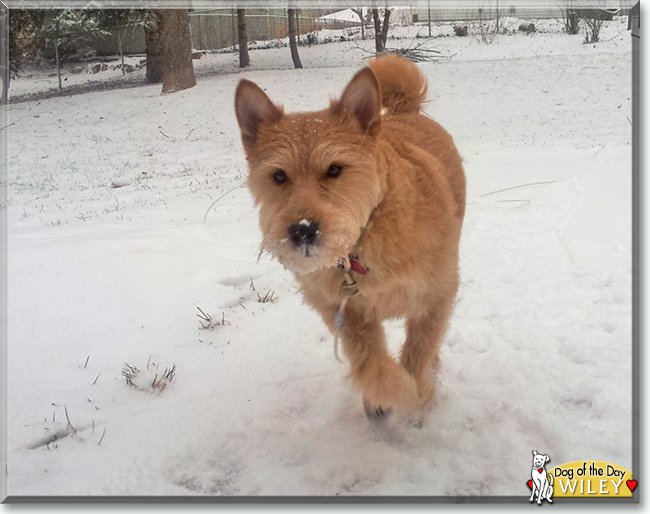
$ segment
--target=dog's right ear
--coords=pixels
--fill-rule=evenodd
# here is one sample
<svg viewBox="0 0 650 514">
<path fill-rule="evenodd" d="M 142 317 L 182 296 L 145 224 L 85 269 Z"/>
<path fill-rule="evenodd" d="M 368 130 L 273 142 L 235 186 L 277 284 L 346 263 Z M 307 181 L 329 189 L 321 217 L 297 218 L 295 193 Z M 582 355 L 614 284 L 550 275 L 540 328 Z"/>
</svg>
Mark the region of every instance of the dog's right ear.
<svg viewBox="0 0 650 514">
<path fill-rule="evenodd" d="M 535 450 L 531 453 L 533 453 L 533 456 L 537 456 L 538 454 L 539 453 Z"/>
<path fill-rule="evenodd" d="M 251 81 L 245 79 L 241 79 L 238 85 L 235 96 L 235 107 L 236 115 L 241 132 L 243 144 L 247 149 L 255 144 L 262 123 L 273 123 L 278 121 L 283 117 L 283 112 L 282 108 L 275 105 L 268 97 L 261 88 Z"/>
</svg>

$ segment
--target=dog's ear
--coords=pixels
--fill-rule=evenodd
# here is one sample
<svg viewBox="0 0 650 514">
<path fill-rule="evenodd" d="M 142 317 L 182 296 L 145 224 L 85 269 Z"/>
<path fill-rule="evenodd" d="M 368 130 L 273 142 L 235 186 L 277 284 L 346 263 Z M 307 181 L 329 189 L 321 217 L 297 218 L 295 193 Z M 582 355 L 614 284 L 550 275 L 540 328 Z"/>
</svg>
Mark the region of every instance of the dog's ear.
<svg viewBox="0 0 650 514">
<path fill-rule="evenodd" d="M 533 453 L 533 456 L 537 456 L 538 454 L 539 453 L 535 450 L 531 453 Z"/>
<path fill-rule="evenodd" d="M 241 79 L 238 85 L 235 96 L 235 109 L 244 145 L 247 149 L 255 144 L 261 124 L 265 122 L 273 123 L 278 121 L 283 117 L 283 112 L 282 108 L 275 105 L 268 97 L 261 88 L 251 81 L 245 79 Z"/>
<path fill-rule="evenodd" d="M 366 134 L 373 135 L 378 134 L 381 124 L 381 96 L 378 82 L 370 68 L 366 67 L 355 74 L 355 75 L 344 91 L 339 101 L 334 103 L 332 107 L 335 114 L 341 114 L 344 112 L 358 121 L 362 129 Z"/>
<path fill-rule="evenodd" d="M 545 463 L 550 461 L 550 457 L 547 455 L 545 455 Z"/>
</svg>

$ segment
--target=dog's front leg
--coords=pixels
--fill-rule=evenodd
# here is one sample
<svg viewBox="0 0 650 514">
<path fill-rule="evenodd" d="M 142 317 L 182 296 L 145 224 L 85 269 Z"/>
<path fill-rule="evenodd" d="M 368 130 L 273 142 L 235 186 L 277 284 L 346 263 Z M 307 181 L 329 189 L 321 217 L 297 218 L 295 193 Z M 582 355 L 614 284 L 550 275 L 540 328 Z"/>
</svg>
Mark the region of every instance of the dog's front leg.
<svg viewBox="0 0 650 514">
<path fill-rule="evenodd" d="M 543 498 L 544 500 L 545 492 L 545 485 L 543 481 L 540 481 L 538 488 L 538 492 L 536 504 L 541 505 L 542 501 Z"/>
<path fill-rule="evenodd" d="M 421 403 L 424 406 L 430 403 L 434 392 L 431 377 L 432 368 L 437 364 L 439 357 L 439 350 L 446 331 L 453 306 L 453 294 L 436 302 L 428 313 L 417 318 L 407 319 L 406 325 L 407 337 L 401 351 L 400 362 L 405 369 L 414 376 L 417 384 Z"/>
<path fill-rule="evenodd" d="M 533 502 L 534 500 L 535 492 L 537 488 L 534 479 L 532 482 L 532 491 L 530 499 L 529 497 L 529 502 Z"/>
<path fill-rule="evenodd" d="M 353 379 L 363 392 L 365 412 L 371 418 L 380 418 L 389 414 L 394 406 L 410 409 L 417 405 L 418 397 L 416 380 L 390 356 L 386 347 L 385 335 L 382 325 L 372 314 L 363 314 L 353 308 L 347 307 L 345 315 L 345 321 L 341 334 L 344 352 L 351 365 L 351 375 Z"/>
<path fill-rule="evenodd" d="M 546 499 L 548 500 L 549 492 L 549 484 L 546 478 L 541 482 L 541 484 L 542 492 L 539 498 L 539 503 L 541 503 L 541 500 Z"/>
</svg>

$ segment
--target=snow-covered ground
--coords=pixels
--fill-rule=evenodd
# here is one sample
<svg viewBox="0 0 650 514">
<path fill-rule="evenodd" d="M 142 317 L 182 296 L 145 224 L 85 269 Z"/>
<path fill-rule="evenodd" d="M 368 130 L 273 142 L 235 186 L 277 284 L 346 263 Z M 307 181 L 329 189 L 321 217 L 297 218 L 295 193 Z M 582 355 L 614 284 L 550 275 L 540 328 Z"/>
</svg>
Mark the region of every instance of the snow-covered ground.
<svg viewBox="0 0 650 514">
<path fill-rule="evenodd" d="M 317 315 L 301 302 L 291 275 L 266 256 L 257 262 L 260 233 L 250 195 L 244 187 L 247 170 L 232 106 L 235 86 L 241 76 L 256 81 L 289 110 L 319 109 L 340 92 L 367 55 L 354 42 L 300 48 L 305 70 L 291 70 L 288 48 L 252 51 L 250 69 L 235 75 L 235 55 L 211 55 L 221 74 L 201 73 L 202 60 L 197 62 L 197 87 L 161 97 L 159 84 L 9 105 L 9 205 L 8 486 L 10 495 L 283 495 L 526 496 L 533 449 L 551 455 L 553 465 L 580 459 L 609 461 L 631 469 L 631 40 L 629 32 L 607 31 L 597 45 L 582 45 L 582 36 L 540 34 L 500 37 L 490 46 L 471 38 L 446 38 L 430 43 L 450 59 L 419 65 L 429 79 L 432 100 L 426 111 L 450 130 L 465 161 L 468 184 L 468 206 L 461 247 L 461 290 L 443 351 L 434 406 L 421 426 L 396 416 L 383 427 L 372 426 L 363 414 L 360 397 L 346 378 L 347 369 L 334 359 L 333 340 Z M 387 324 L 391 347 L 397 349 L 404 332 L 399 321 Z M 121 374 L 126 364 L 140 369 L 132 387 Z M 160 377 L 175 365 L 175 374 L 169 383 Z M 207 214 L 211 202 L 230 190 Z"/>
</svg>

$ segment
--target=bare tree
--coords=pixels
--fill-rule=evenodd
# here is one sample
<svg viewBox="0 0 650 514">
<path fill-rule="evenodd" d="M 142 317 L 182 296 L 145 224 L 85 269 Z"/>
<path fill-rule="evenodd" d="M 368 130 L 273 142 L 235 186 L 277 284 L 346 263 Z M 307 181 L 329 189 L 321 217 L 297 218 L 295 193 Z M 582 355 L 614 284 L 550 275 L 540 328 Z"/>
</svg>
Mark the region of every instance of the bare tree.
<svg viewBox="0 0 650 514">
<path fill-rule="evenodd" d="M 385 52 L 389 22 L 391 11 L 387 8 L 384 9 L 383 25 L 381 19 L 379 9 L 373 8 L 372 11 L 375 30 L 375 42 L 377 55 Z"/>
<path fill-rule="evenodd" d="M 577 12 L 573 9 L 567 9 L 563 10 L 565 31 L 569 34 L 578 34 L 579 30 L 578 17 Z"/>
<path fill-rule="evenodd" d="M 144 28 L 146 47 L 146 73 L 145 82 L 150 83 L 159 83 L 163 81 L 163 66 L 161 42 L 162 26 L 162 14 L 161 10 L 150 10 L 145 16 L 143 28 Z"/>
<path fill-rule="evenodd" d="M 245 9 L 237 9 L 238 21 L 239 50 L 239 64 L 240 68 L 246 67 L 250 64 L 248 49 L 248 42 L 246 26 L 245 13 Z"/>
<path fill-rule="evenodd" d="M 599 41 L 600 32 L 603 22 L 602 18 L 597 17 L 586 17 L 583 19 L 584 25 L 584 43 L 595 43 Z"/>
<path fill-rule="evenodd" d="M 351 8 L 352 11 L 359 17 L 361 25 L 361 32 L 362 40 L 365 40 L 365 21 L 363 13 L 363 7 L 359 8 Z"/>
<path fill-rule="evenodd" d="M 189 13 L 187 9 L 163 9 L 162 14 L 162 24 L 161 43 L 163 63 L 163 93 L 168 93 L 190 88 L 196 85 L 191 54 L 191 44 L 189 24 Z"/>
<path fill-rule="evenodd" d="M 296 37 L 296 20 L 295 22 L 296 10 L 294 9 L 288 9 L 289 40 L 292 59 L 294 64 L 294 68 L 302 68 L 302 66 L 298 52 Z"/>
</svg>

